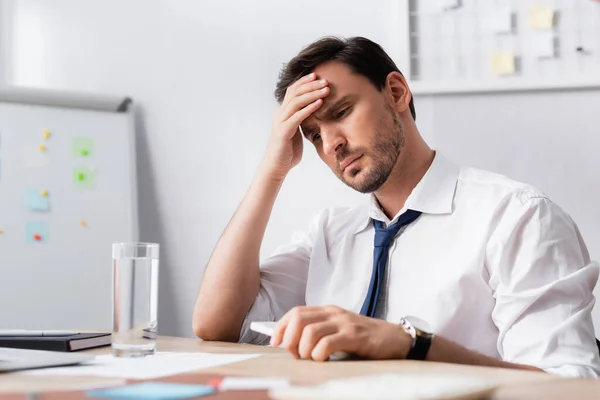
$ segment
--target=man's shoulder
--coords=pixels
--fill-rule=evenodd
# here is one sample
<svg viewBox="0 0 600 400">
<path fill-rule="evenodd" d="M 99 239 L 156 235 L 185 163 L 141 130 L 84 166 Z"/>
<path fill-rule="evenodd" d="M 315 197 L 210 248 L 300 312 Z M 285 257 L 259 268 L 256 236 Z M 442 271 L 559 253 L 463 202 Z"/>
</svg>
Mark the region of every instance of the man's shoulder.
<svg viewBox="0 0 600 400">
<path fill-rule="evenodd" d="M 313 223 L 323 228 L 327 228 L 329 230 L 341 231 L 346 230 L 350 231 L 365 223 L 369 218 L 367 204 L 364 202 L 350 206 L 335 206 L 322 209 L 317 215 L 313 221 Z"/>
<path fill-rule="evenodd" d="M 470 167 L 461 167 L 460 170 L 457 183 L 457 194 L 463 196 L 493 199 L 500 201 L 504 199 L 513 199 L 525 204 L 535 199 L 548 200 L 548 196 L 533 185 L 516 180 L 502 174 Z"/>
</svg>

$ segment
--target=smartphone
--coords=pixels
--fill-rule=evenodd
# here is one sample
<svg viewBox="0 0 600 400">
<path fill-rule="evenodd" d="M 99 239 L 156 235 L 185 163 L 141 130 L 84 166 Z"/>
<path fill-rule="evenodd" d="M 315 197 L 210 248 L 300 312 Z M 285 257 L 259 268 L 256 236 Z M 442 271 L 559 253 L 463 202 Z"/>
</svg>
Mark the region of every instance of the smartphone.
<svg viewBox="0 0 600 400">
<path fill-rule="evenodd" d="M 276 325 L 276 322 L 251 322 L 250 327 L 251 330 L 268 336 L 272 336 Z"/>
</svg>

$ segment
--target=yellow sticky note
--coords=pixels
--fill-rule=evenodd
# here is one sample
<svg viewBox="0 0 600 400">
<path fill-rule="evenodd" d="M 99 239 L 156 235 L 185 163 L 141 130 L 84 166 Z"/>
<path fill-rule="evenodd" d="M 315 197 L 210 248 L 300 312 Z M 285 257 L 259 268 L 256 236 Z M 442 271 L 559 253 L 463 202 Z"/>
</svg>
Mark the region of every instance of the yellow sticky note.
<svg viewBox="0 0 600 400">
<path fill-rule="evenodd" d="M 51 133 L 50 131 L 46 129 L 46 130 L 43 131 L 43 135 L 44 139 L 48 139 L 50 137 Z"/>
<path fill-rule="evenodd" d="M 39 151 L 46 151 L 46 146 L 42 145 L 38 146 Z"/>
<path fill-rule="evenodd" d="M 529 22 L 531 27 L 535 29 L 550 29 L 553 27 L 555 10 L 551 6 L 543 5 L 535 5 L 530 8 L 530 15 Z"/>
<path fill-rule="evenodd" d="M 514 74 L 516 69 L 515 62 L 515 55 L 510 52 L 497 52 L 492 55 L 492 69 L 495 75 L 505 75 Z"/>
</svg>

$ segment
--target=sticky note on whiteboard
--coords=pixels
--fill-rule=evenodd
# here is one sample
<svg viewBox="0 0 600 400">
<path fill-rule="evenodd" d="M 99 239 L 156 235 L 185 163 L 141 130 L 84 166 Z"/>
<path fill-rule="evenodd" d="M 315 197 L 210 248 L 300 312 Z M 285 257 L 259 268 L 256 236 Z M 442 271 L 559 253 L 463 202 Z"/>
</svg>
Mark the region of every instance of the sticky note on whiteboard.
<svg viewBox="0 0 600 400">
<path fill-rule="evenodd" d="M 483 26 L 489 31 L 493 33 L 503 34 L 504 33 L 513 33 L 513 10 L 509 7 L 497 7 L 492 10 L 484 17 L 483 22 Z"/>
<path fill-rule="evenodd" d="M 75 167 L 73 171 L 73 183 L 76 188 L 88 189 L 95 188 L 96 184 L 96 172 L 95 168 L 87 167 Z"/>
<path fill-rule="evenodd" d="M 510 75 L 516 73 L 516 58 L 513 52 L 497 52 L 492 54 L 492 70 L 495 75 Z"/>
<path fill-rule="evenodd" d="M 551 6 L 543 5 L 534 5 L 530 7 L 529 18 L 529 22 L 531 27 L 535 29 L 552 29 L 554 24 L 554 20 L 555 10 Z"/>
<path fill-rule="evenodd" d="M 73 139 L 73 155 L 76 157 L 90 157 L 93 153 L 93 140 L 89 138 L 78 137 Z"/>
<path fill-rule="evenodd" d="M 44 212 L 49 211 L 50 208 L 48 196 L 43 194 L 44 190 L 34 189 L 28 189 L 25 193 L 25 200 L 27 208 L 31 211 Z"/>
<path fill-rule="evenodd" d="M 49 226 L 47 222 L 37 221 L 27 222 L 25 232 L 26 230 L 26 242 L 31 243 L 46 243 L 49 239 Z"/>
<path fill-rule="evenodd" d="M 556 53 L 555 42 L 556 39 L 552 30 L 547 32 L 536 32 L 530 36 L 530 52 L 535 56 L 539 58 L 551 58 L 555 57 Z"/>
</svg>

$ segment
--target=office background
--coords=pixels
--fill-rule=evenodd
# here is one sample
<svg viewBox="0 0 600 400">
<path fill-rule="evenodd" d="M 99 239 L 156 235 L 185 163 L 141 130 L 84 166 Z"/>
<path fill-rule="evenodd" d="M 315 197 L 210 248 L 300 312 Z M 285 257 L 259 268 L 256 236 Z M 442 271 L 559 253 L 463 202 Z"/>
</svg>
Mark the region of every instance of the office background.
<svg viewBox="0 0 600 400">
<path fill-rule="evenodd" d="M 162 334 L 192 336 L 191 316 L 202 271 L 219 236 L 245 192 L 262 157 L 270 131 L 272 113 L 277 107 L 272 94 L 281 65 L 309 43 L 322 35 L 365 36 L 381 44 L 401 66 L 405 61 L 399 44 L 406 33 L 403 0 L 261 1 L 217 0 L 114 0 L 92 1 L 68 0 L 0 0 L 0 82 L 13 85 L 131 95 L 142 108 L 138 139 L 139 210 L 141 239 L 161 243 L 159 330 Z M 579 226 L 593 259 L 600 259 L 600 90 L 566 91 L 415 96 L 418 126 L 428 143 L 455 162 L 502 173 L 537 186 L 568 211 Z M 303 162 L 290 175 L 280 195 L 265 238 L 262 254 L 266 256 L 297 229 L 306 227 L 308 219 L 325 206 L 354 204 L 363 198 L 338 181 L 320 161 L 311 147 L 306 146 Z M 600 332 L 600 306 L 594 310 L 596 331 Z"/>
</svg>

